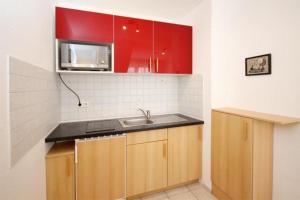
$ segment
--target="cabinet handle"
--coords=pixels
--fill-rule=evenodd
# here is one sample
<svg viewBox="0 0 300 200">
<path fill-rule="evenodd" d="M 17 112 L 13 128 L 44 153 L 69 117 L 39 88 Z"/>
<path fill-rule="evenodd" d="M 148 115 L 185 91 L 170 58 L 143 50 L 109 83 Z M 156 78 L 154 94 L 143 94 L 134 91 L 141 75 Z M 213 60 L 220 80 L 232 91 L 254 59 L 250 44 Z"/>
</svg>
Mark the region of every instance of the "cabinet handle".
<svg viewBox="0 0 300 200">
<path fill-rule="evenodd" d="M 79 163 L 78 162 L 78 157 L 77 144 L 75 144 L 75 156 L 74 161 L 75 159 L 75 164 Z"/>
<path fill-rule="evenodd" d="M 248 124 L 249 123 L 245 122 L 245 127 L 244 136 L 244 140 L 247 141 L 248 137 Z"/>
<path fill-rule="evenodd" d="M 166 147 L 166 143 L 164 143 L 163 146 L 163 158 L 166 158 L 166 151 L 167 151 Z"/>
<path fill-rule="evenodd" d="M 70 169 L 71 167 L 71 163 L 70 165 L 71 161 L 68 157 L 66 164 L 65 169 L 67 176 L 68 177 L 70 177 L 71 173 Z"/>
<path fill-rule="evenodd" d="M 149 72 L 152 72 L 152 58 L 150 56 L 149 61 L 149 63 L 150 67 Z"/>
<path fill-rule="evenodd" d="M 157 57 L 156 62 L 156 71 L 158 74 L 159 68 L 159 59 Z"/>
</svg>

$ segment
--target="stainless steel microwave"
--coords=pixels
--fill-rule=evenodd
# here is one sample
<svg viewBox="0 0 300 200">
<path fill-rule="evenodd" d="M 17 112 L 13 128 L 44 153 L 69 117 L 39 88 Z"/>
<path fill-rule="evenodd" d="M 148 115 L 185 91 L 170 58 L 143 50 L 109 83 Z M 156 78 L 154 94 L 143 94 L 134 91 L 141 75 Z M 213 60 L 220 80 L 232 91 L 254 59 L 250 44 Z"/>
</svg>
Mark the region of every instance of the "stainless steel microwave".
<svg viewBox="0 0 300 200">
<path fill-rule="evenodd" d="M 111 71 L 112 67 L 112 44 L 94 44 L 82 43 L 64 42 L 60 42 L 59 48 L 60 54 L 59 61 L 61 69 L 66 70 L 71 70 L 92 71 Z"/>
</svg>

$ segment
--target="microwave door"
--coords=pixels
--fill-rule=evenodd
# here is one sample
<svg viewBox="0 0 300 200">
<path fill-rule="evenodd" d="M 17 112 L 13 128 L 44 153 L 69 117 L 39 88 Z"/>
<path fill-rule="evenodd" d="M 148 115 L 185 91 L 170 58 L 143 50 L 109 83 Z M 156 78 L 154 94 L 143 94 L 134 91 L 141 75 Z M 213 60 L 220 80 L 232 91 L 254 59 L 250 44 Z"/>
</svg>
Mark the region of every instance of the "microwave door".
<svg viewBox="0 0 300 200">
<path fill-rule="evenodd" d="M 111 47 L 107 45 L 96 45 L 78 44 L 62 43 L 61 46 L 61 66 L 62 68 L 71 69 L 94 70 L 92 69 L 99 70 L 107 70 L 110 68 L 111 64 Z"/>
<path fill-rule="evenodd" d="M 76 47 L 73 45 L 69 45 L 69 56 L 70 54 L 69 62 L 72 64 L 77 64 L 77 60 Z"/>
<path fill-rule="evenodd" d="M 101 46 L 99 47 L 98 48 L 98 63 L 101 67 L 102 68 L 106 69 L 110 67 L 109 66 L 110 52 L 109 47 L 105 46 Z"/>
<path fill-rule="evenodd" d="M 76 48 L 71 44 L 62 43 L 61 46 L 61 67 L 70 68 L 71 68 L 75 67 L 77 63 L 77 59 Z"/>
<path fill-rule="evenodd" d="M 97 60 L 97 47 L 96 47 L 92 45 L 86 45 L 72 44 L 68 44 L 68 53 L 69 57 L 68 59 L 68 63 L 62 63 L 62 66 L 69 68 L 79 69 L 90 68 L 97 68 L 98 63 Z"/>
<path fill-rule="evenodd" d="M 69 44 L 62 43 L 61 46 L 60 50 L 61 52 L 60 51 L 61 59 L 61 63 L 62 67 L 66 67 L 69 66 L 70 62 L 71 64 L 71 60 L 70 51 Z"/>
<path fill-rule="evenodd" d="M 77 67 L 80 68 L 97 68 L 98 63 L 97 59 L 97 48 L 96 46 L 88 45 L 72 45 L 71 52 L 72 52 L 71 57 L 72 57 L 71 61 L 72 65 Z"/>
</svg>

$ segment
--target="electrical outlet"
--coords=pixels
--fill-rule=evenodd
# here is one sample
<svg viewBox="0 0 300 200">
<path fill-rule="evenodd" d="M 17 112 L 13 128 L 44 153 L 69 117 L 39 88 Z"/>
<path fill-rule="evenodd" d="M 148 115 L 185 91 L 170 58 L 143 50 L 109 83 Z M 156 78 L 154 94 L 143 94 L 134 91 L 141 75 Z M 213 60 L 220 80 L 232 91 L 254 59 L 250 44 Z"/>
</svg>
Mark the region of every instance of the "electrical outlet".
<svg viewBox="0 0 300 200">
<path fill-rule="evenodd" d="M 88 108 L 89 107 L 89 103 L 87 102 L 81 102 L 81 108 Z"/>
</svg>

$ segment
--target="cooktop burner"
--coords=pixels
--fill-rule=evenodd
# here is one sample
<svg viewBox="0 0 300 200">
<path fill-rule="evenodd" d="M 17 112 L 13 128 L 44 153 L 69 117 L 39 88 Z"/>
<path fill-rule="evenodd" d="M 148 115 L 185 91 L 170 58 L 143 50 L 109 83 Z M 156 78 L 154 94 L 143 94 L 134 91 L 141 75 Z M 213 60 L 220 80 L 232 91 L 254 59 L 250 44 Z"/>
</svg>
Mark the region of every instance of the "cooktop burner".
<svg viewBox="0 0 300 200">
<path fill-rule="evenodd" d="M 105 120 L 101 121 L 92 121 L 88 122 L 86 130 L 86 133 L 95 133 L 106 132 L 115 130 L 115 125 L 114 120 Z"/>
</svg>

